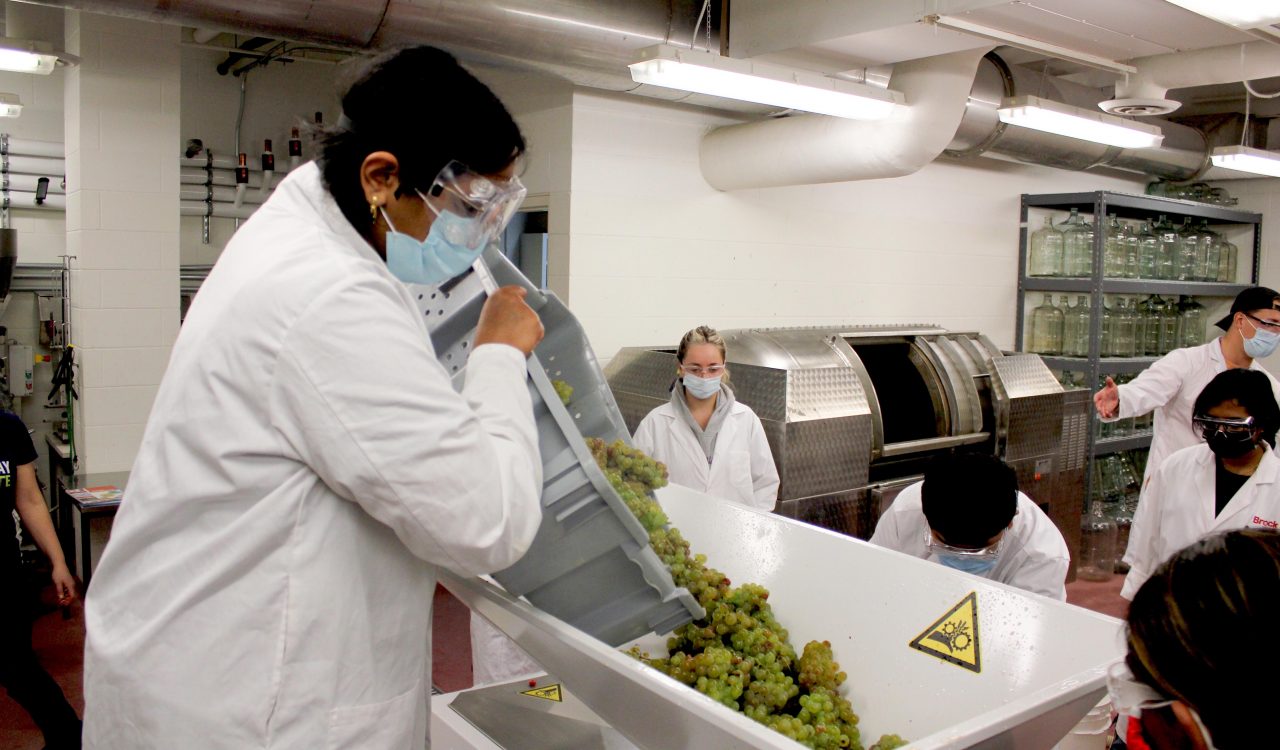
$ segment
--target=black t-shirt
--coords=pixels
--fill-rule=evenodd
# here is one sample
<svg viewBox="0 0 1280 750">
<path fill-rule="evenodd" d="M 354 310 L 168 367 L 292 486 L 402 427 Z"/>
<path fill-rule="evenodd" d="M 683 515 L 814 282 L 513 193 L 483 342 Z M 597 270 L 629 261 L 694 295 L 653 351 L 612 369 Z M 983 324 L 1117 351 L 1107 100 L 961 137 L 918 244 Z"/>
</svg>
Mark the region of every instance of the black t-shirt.
<svg viewBox="0 0 1280 750">
<path fill-rule="evenodd" d="M 18 560 L 17 527 L 11 516 L 15 506 L 17 482 L 17 467 L 34 462 L 37 458 L 37 453 L 26 426 L 19 417 L 9 411 L 0 411 L 0 566 L 16 565 Z"/>
<path fill-rule="evenodd" d="M 1236 474 L 1226 470 L 1221 460 L 1216 460 L 1216 508 L 1215 517 L 1220 514 L 1233 497 L 1248 480 L 1250 476 Z"/>
</svg>

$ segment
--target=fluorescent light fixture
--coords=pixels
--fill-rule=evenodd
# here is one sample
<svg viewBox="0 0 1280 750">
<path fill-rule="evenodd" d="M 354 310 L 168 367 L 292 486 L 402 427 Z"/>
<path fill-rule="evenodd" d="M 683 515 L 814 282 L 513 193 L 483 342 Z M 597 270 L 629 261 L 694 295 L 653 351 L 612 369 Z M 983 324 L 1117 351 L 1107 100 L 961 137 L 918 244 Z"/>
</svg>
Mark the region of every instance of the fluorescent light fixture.
<svg viewBox="0 0 1280 750">
<path fill-rule="evenodd" d="M 47 75 L 60 65 L 73 66 L 79 63 L 79 59 L 66 53 L 54 50 L 49 43 L 0 37 L 0 70 Z"/>
<path fill-rule="evenodd" d="M 1163 138 L 1163 132 L 1156 126 L 1134 122 L 1100 112 L 1072 106 L 1034 96 L 1018 96 L 1004 99 L 998 111 L 999 119 L 1005 123 L 1098 143 L 1125 148 L 1143 148 L 1159 146 Z"/>
<path fill-rule="evenodd" d="M 1168 2 L 1198 14 L 1238 28 L 1245 29 L 1268 25 L 1280 22 L 1280 4 L 1273 0 L 1168 0 Z"/>
<path fill-rule="evenodd" d="M 5 93 L 0 93 L 0 117 L 19 117 L 23 107 L 17 94 Z"/>
<path fill-rule="evenodd" d="M 1211 153 L 1211 159 L 1215 166 L 1238 171 L 1274 177 L 1280 177 L 1280 152 L 1265 150 L 1242 146 L 1215 147 Z"/>
<path fill-rule="evenodd" d="M 708 51 L 678 48 L 666 43 L 641 50 L 639 60 L 629 66 L 635 82 L 749 102 L 851 119 L 884 119 L 905 99 L 896 92 L 832 78 L 815 72 L 796 70 L 763 63 L 727 58 Z"/>
</svg>

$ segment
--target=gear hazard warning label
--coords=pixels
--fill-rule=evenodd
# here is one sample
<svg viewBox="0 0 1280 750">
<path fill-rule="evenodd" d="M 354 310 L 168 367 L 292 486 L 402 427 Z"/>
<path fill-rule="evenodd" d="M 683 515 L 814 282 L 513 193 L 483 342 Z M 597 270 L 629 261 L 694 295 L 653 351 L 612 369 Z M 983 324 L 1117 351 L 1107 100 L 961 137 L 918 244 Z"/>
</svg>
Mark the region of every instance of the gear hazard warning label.
<svg viewBox="0 0 1280 750">
<path fill-rule="evenodd" d="M 521 692 L 520 694 L 525 696 L 558 702 L 563 702 L 562 693 L 560 684 L 557 683 L 543 687 L 539 687 Z"/>
<path fill-rule="evenodd" d="M 977 673 L 981 671 L 978 607 L 975 591 L 971 593 L 909 643 L 910 648 Z"/>
</svg>

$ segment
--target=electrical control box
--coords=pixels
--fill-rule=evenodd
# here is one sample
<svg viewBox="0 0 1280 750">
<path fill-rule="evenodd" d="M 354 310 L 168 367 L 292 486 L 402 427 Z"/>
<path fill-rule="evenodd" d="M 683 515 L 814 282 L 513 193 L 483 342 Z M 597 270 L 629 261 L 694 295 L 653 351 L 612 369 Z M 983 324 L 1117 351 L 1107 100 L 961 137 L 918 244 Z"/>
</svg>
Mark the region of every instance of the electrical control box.
<svg viewBox="0 0 1280 750">
<path fill-rule="evenodd" d="M 27 397 L 32 395 L 34 390 L 33 378 L 34 362 L 34 352 L 31 346 L 13 344 L 9 346 L 7 362 L 8 366 L 8 386 L 10 394 L 17 397 Z"/>
</svg>

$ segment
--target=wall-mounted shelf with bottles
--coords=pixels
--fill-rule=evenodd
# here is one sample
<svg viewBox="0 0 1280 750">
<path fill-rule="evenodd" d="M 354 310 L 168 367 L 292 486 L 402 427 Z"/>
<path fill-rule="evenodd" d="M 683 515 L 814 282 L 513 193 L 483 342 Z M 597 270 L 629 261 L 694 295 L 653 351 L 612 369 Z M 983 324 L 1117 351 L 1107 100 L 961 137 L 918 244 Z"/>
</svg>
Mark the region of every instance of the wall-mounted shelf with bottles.
<svg viewBox="0 0 1280 750">
<path fill-rule="evenodd" d="M 1261 244 L 1261 214 L 1176 199 L 1101 191 L 1097 192 L 1022 195 L 1016 329 L 1017 350 L 1041 353 L 1050 369 L 1063 373 L 1065 381 L 1094 391 L 1104 376 L 1133 376 L 1171 350 L 1207 341 L 1207 329 L 1216 315 L 1196 298 L 1220 308 L 1246 287 L 1257 284 Z M 1152 437 L 1147 425 L 1103 425 L 1090 413 L 1089 456 L 1099 457 L 1147 447 Z M 1091 495 L 1095 473 L 1092 458 L 1085 475 L 1086 501 Z M 1043 324 L 1034 332 L 1028 318 Z"/>
</svg>

